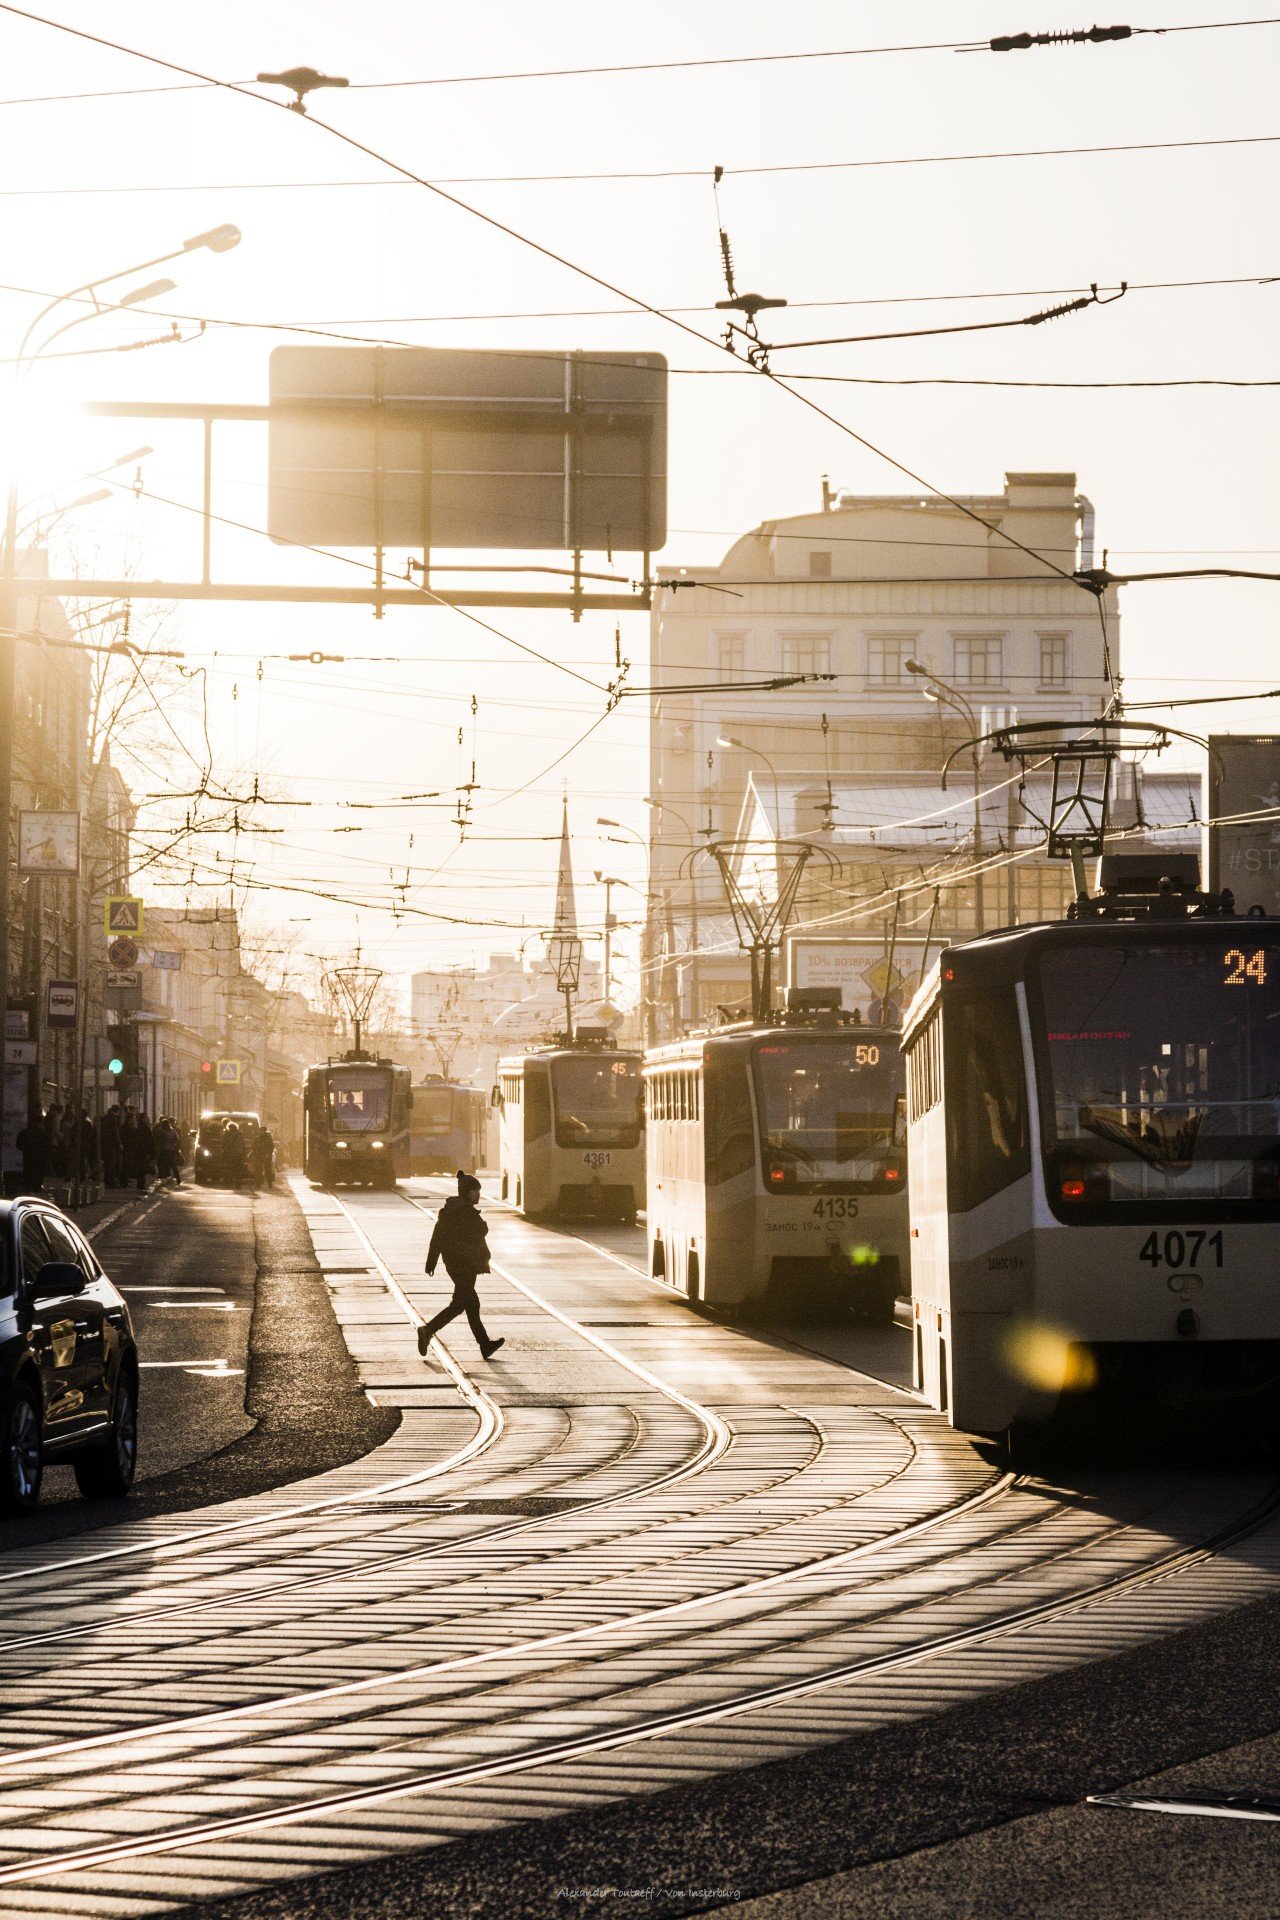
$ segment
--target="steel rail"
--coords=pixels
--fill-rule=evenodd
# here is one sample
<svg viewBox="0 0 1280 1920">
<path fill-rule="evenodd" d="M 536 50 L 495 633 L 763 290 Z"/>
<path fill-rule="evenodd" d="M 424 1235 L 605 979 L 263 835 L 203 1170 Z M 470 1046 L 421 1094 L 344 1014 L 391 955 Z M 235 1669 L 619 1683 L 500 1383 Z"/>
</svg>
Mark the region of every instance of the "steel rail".
<svg viewBox="0 0 1280 1920">
<path fill-rule="evenodd" d="M 724 1421 L 671 1387 L 549 1305 L 549 1311 L 626 1368 L 690 1411 L 703 1429 L 703 1444 L 693 1457 L 635 1487 L 575 1505 L 575 1516 L 595 1512 L 662 1491 L 702 1471 L 722 1456 L 733 1439 Z M 407 1568 L 440 1555 L 505 1539 L 548 1524 L 559 1516 L 545 1513 L 425 1548 L 408 1548 L 360 1566 L 360 1577 L 397 1565 Z M 330 1190 L 330 1195 L 362 1242 L 388 1290 L 415 1326 L 423 1321 L 345 1202 Z M 117 1610 L 109 1619 L 93 1624 L 51 1629 L 43 1633 L 0 1640 L 0 1653 L 118 1628 L 122 1617 Z M 122 1616 L 132 1625 L 162 1618 L 192 1614 L 229 1604 L 224 1596 Z M 321 1586 L 351 1577 L 348 1571 L 331 1571 L 252 1590 L 255 1602 L 274 1594 Z M 413 1482 L 396 1480 L 352 1497 L 376 1511 L 376 1500 Z M 466 1449 L 430 1470 L 437 1475 L 463 1463 L 479 1450 L 472 1444 L 470 1452 Z M 448 1372 L 457 1380 L 466 1378 L 458 1364 L 437 1346 Z M 635 1447 L 635 1439 L 603 1466 L 612 1466 Z M 95 1564 L 100 1556 L 92 1555 L 62 1565 Z M 295 1510 L 306 1518 L 318 1509 L 310 1506 Z M 203 1545 L 208 1532 L 188 1537 Z M 156 1549 L 130 1549 L 155 1555 Z"/>
<path fill-rule="evenodd" d="M 0 1587 L 16 1582 L 31 1582 L 74 1569 L 143 1556 L 153 1562 L 210 1544 L 219 1546 L 236 1535 L 260 1533 L 289 1526 L 323 1512 L 363 1507 L 376 1499 L 430 1482 L 462 1465 L 486 1450 L 499 1436 L 504 1425 L 500 1407 L 475 1384 L 452 1358 L 442 1352 L 442 1362 L 466 1404 L 478 1415 L 477 1431 L 463 1446 L 444 1459 L 410 1473 L 397 1475 L 375 1487 L 368 1487 L 236 1521 L 216 1523 L 161 1541 L 137 1541 L 49 1562 L 41 1562 L 0 1573 Z"/>
<path fill-rule="evenodd" d="M 136 1839 L 123 1839 L 46 1855 L 0 1868 L 0 1885 L 31 1883 L 124 1860 L 180 1851 L 219 1840 L 305 1823 L 327 1813 L 386 1803 L 465 1784 L 506 1777 L 621 1748 L 691 1728 L 711 1725 L 846 1684 L 852 1680 L 907 1669 L 950 1652 L 990 1642 L 1027 1626 L 1067 1616 L 1095 1604 L 1099 1599 L 1153 1584 L 1211 1558 L 1253 1532 L 1280 1509 L 1280 1491 L 1274 1489 L 1254 1510 L 1196 1545 L 1176 1549 L 1144 1568 L 1111 1576 L 1074 1595 L 1023 1605 L 996 1619 L 936 1635 L 912 1647 L 840 1664 L 819 1674 L 750 1689 L 729 1700 L 650 1715 L 628 1727 L 546 1741 L 522 1753 L 421 1772 L 397 1782 L 353 1788 L 247 1814 L 234 1815 Z"/>
</svg>

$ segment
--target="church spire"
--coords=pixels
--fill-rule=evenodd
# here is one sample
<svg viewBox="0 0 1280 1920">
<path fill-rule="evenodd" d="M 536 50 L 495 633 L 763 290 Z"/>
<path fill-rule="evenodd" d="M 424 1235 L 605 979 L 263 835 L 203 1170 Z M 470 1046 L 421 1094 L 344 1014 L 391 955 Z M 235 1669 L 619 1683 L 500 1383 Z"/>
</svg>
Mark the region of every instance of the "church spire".
<svg viewBox="0 0 1280 1920">
<path fill-rule="evenodd" d="M 564 799 L 554 922 L 554 932 L 578 933 L 566 795 Z"/>
</svg>

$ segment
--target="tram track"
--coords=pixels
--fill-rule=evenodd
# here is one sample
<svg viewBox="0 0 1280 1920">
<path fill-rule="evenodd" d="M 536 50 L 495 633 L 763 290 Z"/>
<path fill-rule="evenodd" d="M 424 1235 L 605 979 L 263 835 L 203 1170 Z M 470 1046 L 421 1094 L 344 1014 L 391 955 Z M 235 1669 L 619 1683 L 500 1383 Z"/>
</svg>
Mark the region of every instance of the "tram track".
<svg viewBox="0 0 1280 1920">
<path fill-rule="evenodd" d="M 388 1567 L 408 1572 L 424 1562 L 450 1555 L 468 1555 L 474 1550 L 554 1523 L 557 1515 L 540 1515 L 423 1548 L 418 1546 L 362 1565 L 358 1570 L 361 1576 Z M 701 1456 L 635 1488 L 574 1505 L 575 1522 L 588 1514 L 627 1503 L 666 1489 L 711 1464 L 713 1459 Z M 0 1653 L 46 1644 L 67 1638 L 83 1638 L 86 1632 L 114 1630 L 120 1625 L 121 1615 L 115 1610 L 110 1618 L 92 1626 L 66 1627 L 0 1642 Z M 226 1612 L 230 1604 L 225 1595 L 127 1615 L 130 1626 L 166 1619 L 178 1621 L 217 1609 Z M 351 1578 L 350 1570 L 331 1571 L 254 1589 L 246 1597 L 255 1605 L 276 1595 L 346 1582 Z M 623 1364 L 655 1381 L 657 1377 L 637 1368 L 637 1364 L 592 1333 L 582 1329 L 584 1337 Z M 814 1428 L 816 1445 L 808 1460 L 775 1485 L 775 1489 L 806 1470 L 820 1454 L 825 1443 L 819 1430 Z M 384 1271 L 387 1281 L 394 1285 L 394 1278 L 362 1229 L 352 1221 L 366 1246 L 368 1258 Z M 873 1489 L 865 1489 L 843 1501 L 831 1503 L 821 1509 L 825 1518 L 844 1506 L 852 1508 Z M 915 1451 L 910 1435 L 904 1435 L 908 1449 L 908 1458 L 893 1479 L 910 1470 Z M 732 1495 L 707 1511 L 720 1511 L 759 1491 L 753 1488 L 751 1495 Z M 548 1303 L 545 1308 L 577 1332 L 580 1325 Z M 542 1305 L 540 1298 L 511 1275 L 511 1283 Z M 772 1529 L 757 1529 L 751 1538 L 757 1542 Z M 580 1583 L 572 1589 L 577 1598 L 588 1590 Z M 421 1319 L 406 1299 L 405 1305 L 416 1321 Z M 793 1416 L 813 1425 L 804 1415 L 792 1409 Z M 524 1562 L 523 1571 L 528 1571 L 539 1562 Z M 718 1422 L 720 1417 L 708 1414 L 709 1421 Z M 717 1459 L 725 1449 L 722 1445 L 713 1457 Z M 563 1548 L 553 1545 L 551 1552 L 563 1552 Z M 697 1405 L 680 1395 L 683 1404 Z M 1012 1476 L 1006 1476 L 1004 1484 L 1012 1484 Z M 649 1571 L 662 1571 L 660 1564 Z M 953 1510 L 944 1506 L 942 1514 Z M 895 1533 L 885 1538 L 901 1537 Z M 725 1542 L 730 1548 L 737 1543 Z M 711 1596 L 716 1599 L 723 1590 Z"/>
<path fill-rule="evenodd" d="M 168 1831 L 66 1850 L 0 1867 L 0 1886 L 26 1883 L 312 1821 L 333 1814 L 533 1771 L 593 1755 L 613 1752 L 656 1738 L 713 1725 L 868 1678 L 907 1669 L 952 1652 L 988 1643 L 1029 1626 L 1068 1617 L 1101 1600 L 1163 1581 L 1238 1544 L 1280 1511 L 1280 1490 L 1273 1488 L 1254 1508 L 1203 1540 L 1168 1552 L 1142 1568 L 1111 1575 L 1069 1595 L 1016 1606 L 993 1619 L 931 1635 L 907 1647 L 843 1662 L 812 1674 L 744 1689 L 731 1697 L 644 1715 L 624 1726 L 534 1743 L 519 1752 L 448 1766 L 416 1770 L 398 1780 L 342 1790 L 219 1819 L 186 1824 Z M 1008 1488 L 988 1489 L 961 1508 L 931 1517 L 924 1525 L 938 1526 L 1007 1492 Z M 138 1743 L 159 1729 L 134 1732 L 134 1764 Z M 66 1745 L 44 1750 L 49 1759 L 68 1753 Z M 870 1542 L 865 1557 L 891 1542 Z"/>
<path fill-rule="evenodd" d="M 1069 1516 L 1067 1501 L 1050 1495 L 1042 1511 L 977 1538 L 961 1537 L 932 1558 L 894 1567 L 916 1538 L 965 1529 L 986 1510 L 1033 1489 L 1024 1477 L 1006 1473 L 969 1495 L 848 1549 L 672 1602 L 440 1661 L 196 1714 L 0 1754 L 0 1804 L 48 1766 L 84 1788 L 83 1817 L 129 1791 L 121 1768 L 95 1792 L 91 1772 L 116 1749 L 131 1773 L 171 1761 L 173 1743 L 191 1741 L 204 1775 L 218 1751 L 220 1730 L 237 1728 L 248 1736 L 225 1767 L 241 1799 L 269 1783 L 270 1805 L 10 1861 L 0 1867 L 0 1886 L 36 1883 L 317 1821 L 352 1810 L 527 1774 L 733 1719 L 920 1664 L 1086 1609 L 1103 1599 L 1168 1579 L 1228 1549 L 1280 1512 L 1277 1488 L 1220 1530 L 1072 1591 L 1006 1607 L 994 1617 L 924 1635 L 908 1645 L 829 1662 L 816 1671 L 739 1688 L 724 1698 L 687 1702 L 689 1674 L 720 1675 L 756 1654 L 768 1661 L 901 1623 L 939 1597 L 938 1585 L 853 1619 L 832 1620 L 844 1574 L 860 1573 L 856 1594 L 901 1577 L 909 1589 L 922 1570 L 978 1554 L 997 1564 L 956 1592 L 972 1599 L 1012 1578 L 1025 1586 L 1066 1560 L 1112 1550 L 1119 1535 L 1150 1522 L 1152 1509 L 1026 1563 L 1010 1564 L 1007 1550 L 1017 1537 Z M 361 1728 L 371 1714 L 409 1719 L 404 1737 L 388 1741 L 384 1725 L 376 1749 L 384 1761 L 424 1741 L 412 1724 L 428 1689 L 443 1679 L 451 1713 L 469 1710 L 474 1727 L 490 1741 L 513 1735 L 541 1713 L 519 1697 L 526 1679 L 542 1687 L 558 1674 L 577 1677 L 565 1700 L 577 1713 L 631 1711 L 624 1724 L 522 1741 L 518 1751 L 415 1767 L 390 1780 L 288 1797 L 287 1764 L 271 1752 L 256 1756 L 253 1742 L 286 1739 L 291 1714 L 307 1727 L 351 1731 L 350 1752 L 369 1753 Z M 558 1516 L 541 1515 L 404 1555 L 404 1566 L 546 1526 Z M 662 1654 L 653 1673 L 619 1683 L 608 1674 L 610 1644 L 639 1636 L 636 1653 Z M 500 1266 L 494 1269 L 528 1298 L 634 1372 L 636 1364 Z M 743 1623 L 723 1616 L 759 1599 L 768 1607 L 749 1614 L 750 1644 L 713 1648 L 718 1633 L 730 1642 Z M 760 1628 L 782 1623 L 798 1598 L 815 1614 L 797 1631 L 760 1637 Z M 684 1683 L 685 1700 L 661 1711 L 647 1710 L 640 1695 Z M 636 1501 L 652 1482 L 574 1507 L 574 1520 L 586 1510 Z M 349 1580 L 350 1572 L 329 1571 L 246 1598 Z M 905 1475 L 917 1458 L 913 1438 L 888 1410 L 868 1408 L 904 1433 L 913 1451 L 891 1480 Z M 693 1459 L 659 1478 L 659 1485 L 706 1469 Z M 453 1678 L 475 1674 L 481 1688 L 459 1697 Z M 581 1680 L 594 1672 L 591 1655 L 598 1655 L 602 1681 L 583 1694 Z M 377 1270 L 390 1269 L 355 1220 Z M 723 1546 L 750 1552 L 755 1536 Z M 1182 1488 L 1165 1492 L 1164 1504 L 1188 1497 Z M 333 1701 L 342 1717 L 313 1716 Z M 367 1712 L 346 1712 L 363 1695 Z M 579 1600 L 589 1584 L 565 1589 Z M 830 1592 L 804 1593 L 826 1580 Z M 571 1561 L 577 1541 L 562 1548 Z"/>
</svg>

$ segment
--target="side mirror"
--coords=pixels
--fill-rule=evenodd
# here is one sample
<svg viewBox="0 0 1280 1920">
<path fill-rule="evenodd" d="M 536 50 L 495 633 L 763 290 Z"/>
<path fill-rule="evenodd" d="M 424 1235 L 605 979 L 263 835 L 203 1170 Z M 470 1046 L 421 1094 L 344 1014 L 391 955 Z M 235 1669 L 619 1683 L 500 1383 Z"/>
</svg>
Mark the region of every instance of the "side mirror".
<svg viewBox="0 0 1280 1920">
<path fill-rule="evenodd" d="M 504 1099 L 500 1085 L 495 1083 L 491 1089 L 490 1106 L 496 1109 L 501 1109 L 504 1105 Z"/>
<path fill-rule="evenodd" d="M 893 1143 L 896 1147 L 905 1145 L 907 1140 L 907 1104 L 905 1096 L 898 1096 L 895 1103 L 893 1134 Z"/>
<path fill-rule="evenodd" d="M 70 1262 L 53 1261 L 45 1264 L 36 1276 L 32 1289 L 32 1301 L 69 1296 L 83 1292 L 87 1283 L 85 1274 L 79 1266 Z"/>
</svg>

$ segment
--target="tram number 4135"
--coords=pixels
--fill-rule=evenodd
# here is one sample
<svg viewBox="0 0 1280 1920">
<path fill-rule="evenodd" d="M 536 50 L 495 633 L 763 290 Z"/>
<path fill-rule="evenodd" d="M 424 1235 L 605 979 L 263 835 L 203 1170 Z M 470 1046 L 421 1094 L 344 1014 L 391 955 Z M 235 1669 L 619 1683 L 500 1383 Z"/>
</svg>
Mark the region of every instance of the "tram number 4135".
<svg viewBox="0 0 1280 1920">
<path fill-rule="evenodd" d="M 1221 1231 L 1188 1230 L 1184 1232 L 1174 1229 L 1161 1235 L 1154 1231 L 1149 1234 L 1140 1251 L 1139 1258 L 1156 1269 L 1167 1267 L 1171 1269 L 1194 1268 L 1211 1265 L 1221 1269 L 1224 1263 L 1223 1235 Z"/>
</svg>

